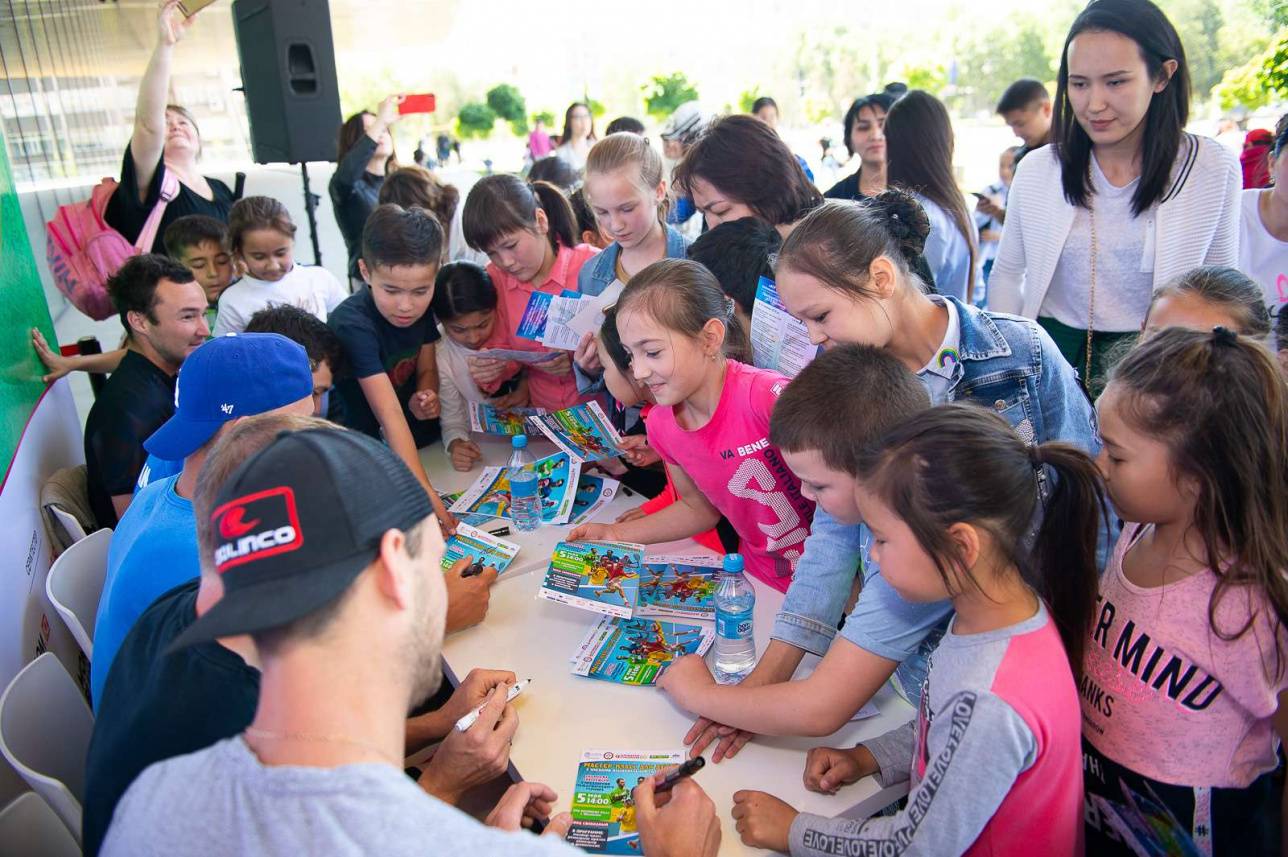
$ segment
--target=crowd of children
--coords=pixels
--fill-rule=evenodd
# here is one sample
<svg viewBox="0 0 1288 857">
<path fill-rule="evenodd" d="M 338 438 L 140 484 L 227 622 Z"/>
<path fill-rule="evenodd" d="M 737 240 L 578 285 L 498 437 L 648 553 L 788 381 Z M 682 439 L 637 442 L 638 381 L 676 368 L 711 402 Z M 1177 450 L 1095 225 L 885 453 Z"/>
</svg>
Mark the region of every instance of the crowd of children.
<svg viewBox="0 0 1288 857">
<path fill-rule="evenodd" d="M 580 524 L 569 538 L 654 543 L 692 537 L 715 551 L 740 551 L 752 576 L 786 594 L 761 658 L 741 684 L 719 684 L 699 656 L 677 659 L 659 682 L 674 703 L 697 717 L 684 742 L 722 762 L 757 735 L 832 735 L 888 681 L 918 710 L 909 724 L 854 747 L 817 747 L 801 760 L 806 788 L 831 794 L 865 776 L 911 788 L 905 805 L 861 821 L 804 814 L 765 791 L 738 791 L 731 813 L 746 844 L 799 854 L 1277 854 L 1286 833 L 1280 743 L 1288 724 L 1288 396 L 1283 282 L 1288 243 L 1279 233 L 1278 186 L 1245 198 L 1244 219 L 1262 217 L 1255 261 L 1241 266 L 1237 162 L 1210 140 L 1186 133 L 1189 79 L 1177 31 L 1149 0 L 1095 0 L 1070 27 L 1053 102 L 1039 83 L 1018 81 L 997 108 L 1024 143 L 1002 153 L 999 178 L 970 210 L 952 176 L 953 134 L 944 105 L 926 92 L 861 97 L 846 115 L 846 145 L 861 169 L 822 195 L 771 126 L 755 116 L 725 116 L 695 136 L 670 177 L 652 143 L 634 129 L 597 138 L 587 105 L 571 105 L 556 157 L 585 176 L 575 193 L 513 175 L 487 175 L 461 197 L 418 167 L 392 172 L 350 241 L 356 290 L 293 258 L 295 227 L 281 202 L 258 195 L 238 200 L 223 220 L 200 213 L 171 219 L 162 238 L 171 266 L 205 295 L 166 351 L 153 337 L 155 299 L 134 306 L 122 276 L 115 285 L 128 342 L 111 353 L 69 359 L 32 335 L 52 380 L 74 369 L 114 373 L 144 357 L 171 376 L 207 335 L 276 332 L 303 345 L 313 374 L 313 412 L 385 443 L 426 492 L 444 533 L 456 526 L 427 477 L 418 450 L 439 441 L 456 470 L 476 469 L 484 454 L 470 434 L 469 406 L 561 408 L 598 399 L 623 435 L 625 481 L 652 499 L 614 522 Z M 756 366 L 750 333 L 760 279 L 767 278 L 820 354 L 794 377 Z M 567 349 L 552 349 L 520 332 L 536 298 L 574 294 L 602 300 L 603 324 Z M 96 447 L 103 524 L 128 510 L 131 486 L 182 472 L 184 462 Z M 391 106 L 351 127 L 352 168 L 384 154 Z M 671 198 L 690 198 L 705 226 L 694 242 L 676 228 Z M 1288 134 L 1280 129 L 1268 164 L 1277 179 Z M 792 677 L 807 652 L 822 658 L 807 678 Z"/>
</svg>

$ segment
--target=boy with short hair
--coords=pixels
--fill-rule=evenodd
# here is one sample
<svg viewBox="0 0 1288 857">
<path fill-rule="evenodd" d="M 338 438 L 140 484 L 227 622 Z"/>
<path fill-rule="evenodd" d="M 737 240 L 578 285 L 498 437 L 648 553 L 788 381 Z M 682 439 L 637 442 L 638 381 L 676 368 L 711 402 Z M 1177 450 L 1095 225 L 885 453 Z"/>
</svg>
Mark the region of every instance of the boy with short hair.
<svg viewBox="0 0 1288 857">
<path fill-rule="evenodd" d="M 1015 159 L 1016 164 L 1029 151 L 1047 144 L 1050 136 L 1052 109 L 1051 98 L 1045 87 L 1040 81 L 1030 78 L 1021 78 L 1007 87 L 997 105 L 996 111 L 1025 145 Z"/>
<path fill-rule="evenodd" d="M 236 271 L 229 245 L 228 229 L 224 222 L 205 215 L 188 215 L 177 219 L 166 228 L 162 238 L 168 256 L 191 270 L 205 293 L 209 304 L 206 315 L 210 329 L 214 330 L 219 296 L 236 280 Z"/>
<path fill-rule="evenodd" d="M 363 231 L 359 271 L 368 288 L 361 289 L 332 310 L 327 322 L 342 343 L 351 372 L 335 386 L 345 408 L 345 425 L 373 437 L 382 437 L 428 491 L 437 517 L 448 527 L 453 523 L 419 460 L 418 449 L 440 439 L 438 379 L 434 343 L 441 337 L 430 307 L 443 244 L 443 232 L 435 217 L 421 209 L 388 204 L 379 206 L 369 217 Z"/>
</svg>

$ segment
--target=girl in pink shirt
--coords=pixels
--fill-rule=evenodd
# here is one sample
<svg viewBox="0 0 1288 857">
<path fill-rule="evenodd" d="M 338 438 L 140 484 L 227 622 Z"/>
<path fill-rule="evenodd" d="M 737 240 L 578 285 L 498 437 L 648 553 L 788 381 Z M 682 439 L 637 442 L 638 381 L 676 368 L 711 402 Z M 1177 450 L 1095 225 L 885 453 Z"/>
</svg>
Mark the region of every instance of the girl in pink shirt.
<svg viewBox="0 0 1288 857">
<path fill-rule="evenodd" d="M 649 516 L 624 523 L 585 525 L 574 530 L 570 537 L 656 543 L 693 536 L 713 527 L 723 513 L 738 534 L 748 572 L 781 591 L 786 591 L 812 520 L 814 504 L 800 494 L 800 483 L 768 440 L 770 412 L 787 380 L 778 374 L 749 366 L 726 357 L 727 336 L 741 338 L 741 328 L 732 323 L 732 303 L 704 266 L 688 260 L 666 259 L 648 266 L 629 280 L 616 305 L 618 330 L 635 378 L 647 386 L 657 403 L 646 426 L 649 443 L 665 461 L 679 495 L 678 503 Z"/>
<path fill-rule="evenodd" d="M 1243 855 L 1279 853 L 1283 820 L 1275 774 L 1288 697 L 1288 578 L 1288 391 L 1273 356 L 1254 340 L 1219 327 L 1209 332 L 1170 328 L 1154 333 L 1118 364 L 1097 404 L 1103 443 L 1100 463 L 1114 507 L 1127 524 L 1103 576 L 1081 684 L 1088 853 L 1113 856 L 1134 854 Z"/>
<path fill-rule="evenodd" d="M 907 420 L 859 457 L 855 498 L 874 539 L 873 556 L 887 582 L 907 601 L 932 602 L 950 598 L 956 614 L 931 658 L 917 717 L 906 725 L 852 748 L 815 748 L 806 759 L 804 782 L 811 790 L 828 793 L 873 774 L 884 788 L 909 781 L 907 807 L 894 815 L 858 820 L 805 814 L 761 791 L 737 791 L 732 814 L 744 844 L 802 855 L 876 854 L 1077 857 L 1083 853 L 1082 778 L 1078 693 L 1075 681 L 1095 607 L 1097 526 L 1104 516 L 1103 488 L 1092 459 L 1071 445 L 1053 442 L 1030 446 L 996 413 L 968 404 L 945 404 Z M 1026 548 L 1039 504 L 1038 473 L 1045 467 L 1057 479 L 1031 551 Z"/>
<path fill-rule="evenodd" d="M 490 175 L 478 181 L 469 192 L 462 215 L 463 232 L 468 246 L 489 256 L 487 270 L 499 294 L 498 319 L 509 336 L 503 347 L 514 350 L 541 352 L 551 351 L 536 340 L 518 337 L 516 331 L 535 292 L 557 295 L 578 290 L 578 278 L 582 265 L 599 251 L 589 245 L 576 243 L 577 221 L 565 196 L 553 185 L 541 181 L 530 183 L 511 175 Z M 569 352 L 564 351 L 557 358 L 531 364 L 529 375 L 530 405 L 553 411 L 565 408 L 591 398 L 578 394 Z M 471 375 L 480 386 L 495 382 L 505 370 L 506 362 L 471 357 Z"/>
</svg>

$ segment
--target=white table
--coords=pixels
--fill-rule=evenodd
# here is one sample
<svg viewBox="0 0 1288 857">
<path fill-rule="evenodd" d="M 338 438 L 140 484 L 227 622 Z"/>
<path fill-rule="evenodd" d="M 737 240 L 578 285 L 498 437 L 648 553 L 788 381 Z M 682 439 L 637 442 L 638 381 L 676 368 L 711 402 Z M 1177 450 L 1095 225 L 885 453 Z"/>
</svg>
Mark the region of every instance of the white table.
<svg viewBox="0 0 1288 857">
<path fill-rule="evenodd" d="M 447 637 L 442 651 L 450 674 L 459 678 L 475 667 L 513 670 L 519 678 L 532 677 L 532 686 L 514 702 L 521 722 L 512 751 L 512 765 L 521 777 L 549 784 L 560 796 L 559 810 L 569 807 L 580 756 L 587 748 L 677 750 L 694 719 L 656 689 L 625 686 L 572 675 L 568 659 L 599 614 L 536 598 L 555 543 L 566 537 L 569 527 L 544 526 L 532 534 L 513 530 L 506 539 L 521 544 L 521 553 L 493 588 L 488 616 L 482 624 Z M 881 715 L 849 724 L 827 738 L 755 738 L 732 759 L 707 767 L 695 777 L 713 799 L 723 828 L 721 855 L 764 854 L 741 843 L 730 815 L 733 792 L 745 788 L 761 789 L 780 797 L 798 809 L 831 816 L 867 817 L 901 795 L 906 789 L 881 789 L 870 777 L 829 796 L 806 791 L 801 780 L 806 752 L 812 746 L 850 746 L 902 724 L 913 712 L 887 685 L 874 699 Z M 421 459 L 436 489 L 445 492 L 465 489 L 479 475 L 481 464 L 468 474 L 455 471 L 440 445 L 421 450 Z M 757 650 L 763 652 L 783 595 L 749 577 L 756 589 L 755 621 Z M 510 447 L 503 439 L 474 436 L 484 451 L 483 464 L 504 464 Z M 598 521 L 609 521 L 641 500 L 621 494 L 595 516 Z M 690 540 L 649 547 L 649 553 L 706 551 Z M 533 439 L 530 446 L 537 457 L 548 454 L 555 447 Z M 818 659 L 810 654 L 801 669 L 811 669 Z"/>
</svg>

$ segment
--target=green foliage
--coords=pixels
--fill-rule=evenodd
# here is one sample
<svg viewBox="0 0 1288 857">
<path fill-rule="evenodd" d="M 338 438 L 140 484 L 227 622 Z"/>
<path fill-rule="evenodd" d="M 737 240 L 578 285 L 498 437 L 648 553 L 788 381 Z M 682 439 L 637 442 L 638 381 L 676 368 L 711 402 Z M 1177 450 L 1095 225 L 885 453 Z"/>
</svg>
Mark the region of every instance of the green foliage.
<svg viewBox="0 0 1288 857">
<path fill-rule="evenodd" d="M 585 100 L 590 110 L 593 119 L 600 119 L 606 114 L 607 110 L 606 106 L 601 102 L 593 98 L 587 96 Z"/>
<path fill-rule="evenodd" d="M 1278 33 L 1273 45 L 1244 64 L 1227 71 L 1214 91 L 1222 109 L 1227 111 L 1239 106 L 1254 110 L 1268 105 L 1276 98 L 1288 97 L 1288 27 Z"/>
<path fill-rule="evenodd" d="M 509 84 L 499 84 L 488 91 L 486 95 L 486 102 L 498 118 L 511 122 L 526 123 L 526 106 L 524 98 L 517 88 Z"/>
<path fill-rule="evenodd" d="M 906 67 L 904 71 L 904 81 L 911 90 L 915 89 L 923 90 L 932 94 L 937 94 L 947 85 L 947 74 L 945 68 L 941 65 L 926 67 Z"/>
<path fill-rule="evenodd" d="M 758 84 L 749 89 L 745 90 L 740 94 L 738 106 L 741 113 L 750 113 L 755 102 L 762 94 Z"/>
<path fill-rule="evenodd" d="M 1281 98 L 1288 97 L 1288 29 L 1283 29 L 1277 36 L 1275 45 L 1268 53 L 1262 64 L 1259 75 L 1265 89 Z"/>
<path fill-rule="evenodd" d="M 698 92 L 682 72 L 675 72 L 668 76 L 654 76 L 649 83 L 642 87 L 645 97 L 645 107 L 648 114 L 656 119 L 665 119 L 680 105 L 698 98 Z"/>
<path fill-rule="evenodd" d="M 1047 83 L 1055 78 L 1056 72 L 1052 59 L 1046 48 L 1046 41 L 1036 22 L 1031 19 L 1023 19 L 990 30 L 958 49 L 959 72 L 958 77 L 959 91 L 963 98 L 961 105 L 967 112 L 980 111 L 991 113 L 1002 92 L 1015 80 L 1028 76 Z"/>
<path fill-rule="evenodd" d="M 462 138 L 485 138 L 491 134 L 497 118 L 495 111 L 485 103 L 471 102 L 462 106 L 456 120 L 458 134 Z"/>
<path fill-rule="evenodd" d="M 551 111 L 545 110 L 532 115 L 531 120 L 533 124 L 541 121 L 549 130 L 555 124 L 555 116 Z"/>
</svg>

